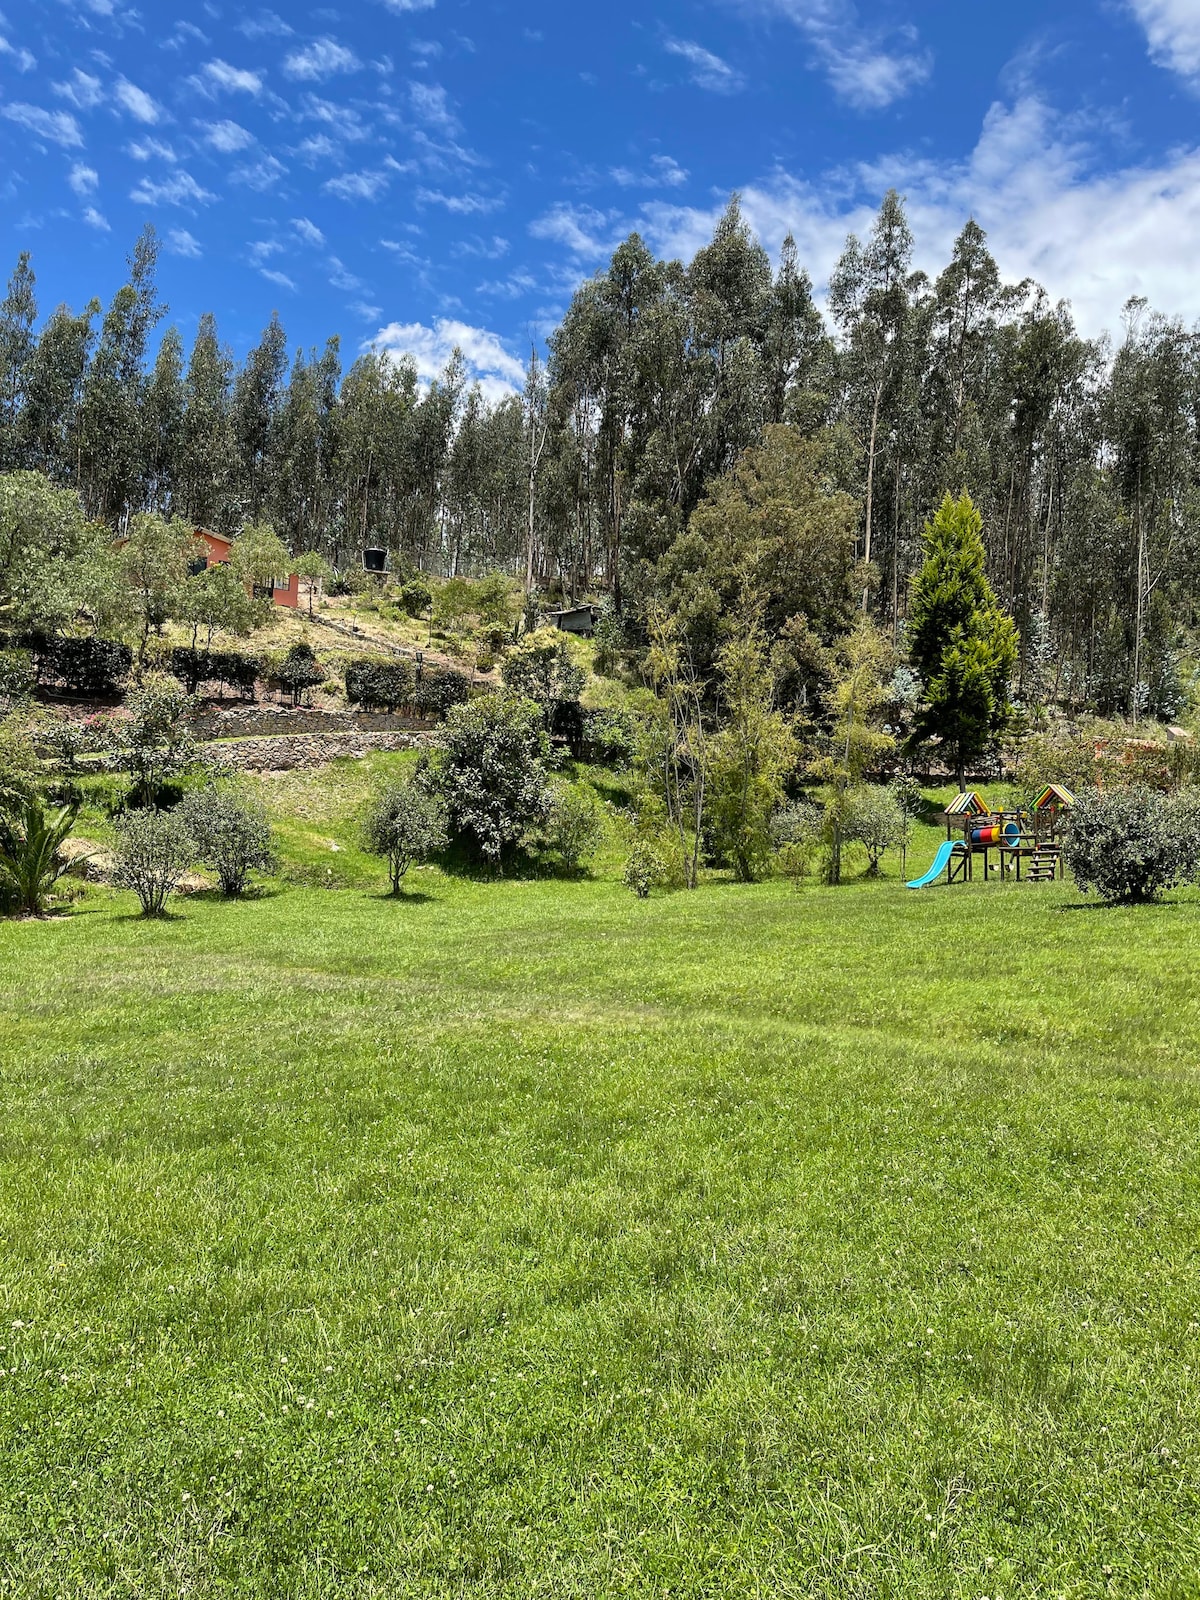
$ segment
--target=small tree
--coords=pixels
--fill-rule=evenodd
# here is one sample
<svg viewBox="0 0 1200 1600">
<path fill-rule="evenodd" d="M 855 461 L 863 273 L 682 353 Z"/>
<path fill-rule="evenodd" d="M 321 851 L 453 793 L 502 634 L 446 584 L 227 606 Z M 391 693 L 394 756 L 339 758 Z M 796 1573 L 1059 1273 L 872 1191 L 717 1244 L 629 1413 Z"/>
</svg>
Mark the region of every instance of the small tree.
<svg viewBox="0 0 1200 1600">
<path fill-rule="evenodd" d="M 648 898 L 652 888 L 665 886 L 669 880 L 669 869 L 666 859 L 654 842 L 646 839 L 640 839 L 635 842 L 624 871 L 623 880 L 639 899 Z"/>
<path fill-rule="evenodd" d="M 41 773 L 41 763 L 30 734 L 26 717 L 15 714 L 0 718 L 0 805 L 24 800 L 36 792 L 37 780 Z"/>
<path fill-rule="evenodd" d="M 138 658 L 143 659 L 151 630 L 161 630 L 172 613 L 180 606 L 191 566 L 205 558 L 205 548 L 189 524 L 178 518 L 167 521 L 155 513 L 145 512 L 130 519 L 128 534 L 119 552 L 122 578 L 135 604 L 140 630 Z"/>
<path fill-rule="evenodd" d="M 276 864 L 273 832 L 263 806 L 233 784 L 213 782 L 186 795 L 177 812 L 195 843 L 196 860 L 217 873 L 222 894 L 230 898 L 240 897 L 245 892 L 251 871 L 271 872 Z"/>
<path fill-rule="evenodd" d="M 843 832 L 845 838 L 862 844 L 868 854 L 868 877 L 879 877 L 882 858 L 887 850 L 900 845 L 907 839 L 908 825 L 904 812 L 890 789 L 876 785 L 864 784 L 850 790 L 847 795 L 843 818 Z"/>
<path fill-rule="evenodd" d="M 52 887 L 68 869 L 70 861 L 61 848 L 74 828 L 77 812 L 73 806 L 50 812 L 36 795 L 28 794 L 22 797 L 11 797 L 7 804 L 0 805 L 0 898 L 10 902 L 20 911 L 30 916 L 44 916 Z"/>
<path fill-rule="evenodd" d="M 446 718 L 443 748 L 429 776 L 430 786 L 444 798 L 451 832 L 485 860 L 496 864 L 549 816 L 550 796 L 546 761 L 550 750 L 539 707 L 532 701 L 509 694 L 485 696 L 453 707 Z"/>
<path fill-rule="evenodd" d="M 826 701 L 832 724 L 826 751 L 811 767 L 811 776 L 827 785 L 824 827 L 826 848 L 825 875 L 828 885 L 840 884 L 848 794 L 894 747 L 894 739 L 880 726 L 894 667 L 894 652 L 890 643 L 868 619 L 864 618 L 839 643 L 831 658 L 831 684 Z"/>
<path fill-rule="evenodd" d="M 1149 903 L 1165 890 L 1196 878 L 1200 870 L 1200 797 L 1191 789 L 1172 798 L 1143 787 L 1109 793 L 1093 792 L 1082 795 L 1071 814 L 1064 844 L 1064 861 L 1084 892 L 1094 889 L 1106 900 L 1136 904 Z"/>
<path fill-rule="evenodd" d="M 333 577 L 333 569 L 329 562 L 316 551 L 308 551 L 301 554 L 293 564 L 294 571 L 308 583 L 308 616 L 313 617 L 314 594 Z"/>
<path fill-rule="evenodd" d="M 415 782 L 409 780 L 390 784 L 371 801 L 363 818 L 362 831 L 363 848 L 387 861 L 392 893 L 397 896 L 402 892 L 403 880 L 411 865 L 422 863 L 446 848 L 448 841 L 445 810 L 440 798 Z"/>
<path fill-rule="evenodd" d="M 325 673 L 317 660 L 314 650 L 307 642 L 301 641 L 290 647 L 275 674 L 276 680 L 282 689 L 291 695 L 293 705 L 298 706 L 312 688 L 324 681 Z"/>
<path fill-rule="evenodd" d="M 604 837 L 604 814 L 602 805 L 591 787 L 582 785 L 564 785 L 555 788 L 552 794 L 550 810 L 543 832 L 546 845 L 560 860 L 568 873 L 575 874 L 595 855 Z"/>
<path fill-rule="evenodd" d="M 196 746 L 186 721 L 196 703 L 174 676 L 156 672 L 146 674 L 139 685 L 127 695 L 127 719 L 115 725 L 114 752 L 117 764 L 132 776 L 131 801 L 141 806 L 158 804 L 164 786 L 196 760 Z"/>
<path fill-rule="evenodd" d="M 265 607 L 248 593 L 245 584 L 228 562 L 221 562 L 187 578 L 179 592 L 175 607 L 175 616 L 192 629 L 191 647 L 196 650 L 202 629 L 205 635 L 205 648 L 210 650 L 214 633 L 223 632 L 239 637 L 249 635 L 264 619 Z"/>
<path fill-rule="evenodd" d="M 908 635 L 913 663 L 922 681 L 926 703 L 914 726 L 914 739 L 939 738 L 950 748 L 960 788 L 964 784 L 967 765 L 984 754 L 1003 733 L 1012 715 L 1009 690 L 1017 660 L 1018 636 L 1012 620 L 1002 612 L 986 576 L 981 517 L 965 491 L 957 501 L 947 494 L 936 516 L 924 529 L 925 562 L 913 581 L 909 608 Z"/>
<path fill-rule="evenodd" d="M 144 917 L 163 916 L 167 899 L 177 888 L 196 858 L 196 846 L 181 816 L 176 812 L 139 810 L 126 813 L 117 824 L 118 843 L 113 881 L 119 886 L 132 890 L 137 895 Z"/>
<path fill-rule="evenodd" d="M 500 672 L 506 687 L 512 692 L 534 701 L 542 708 L 547 728 L 557 705 L 578 701 L 585 682 L 585 673 L 572 662 L 566 636 L 557 629 L 541 628 L 522 637 L 519 643 L 505 658 Z"/>
<path fill-rule="evenodd" d="M 793 881 L 797 889 L 811 870 L 812 856 L 823 835 L 823 812 L 810 802 L 800 801 L 782 807 L 771 820 L 770 835 L 777 852 L 776 859 L 778 871 Z"/>
<path fill-rule="evenodd" d="M 233 543 L 231 558 L 236 575 L 256 589 L 265 589 L 294 569 L 287 547 L 268 523 L 247 523 Z"/>
</svg>

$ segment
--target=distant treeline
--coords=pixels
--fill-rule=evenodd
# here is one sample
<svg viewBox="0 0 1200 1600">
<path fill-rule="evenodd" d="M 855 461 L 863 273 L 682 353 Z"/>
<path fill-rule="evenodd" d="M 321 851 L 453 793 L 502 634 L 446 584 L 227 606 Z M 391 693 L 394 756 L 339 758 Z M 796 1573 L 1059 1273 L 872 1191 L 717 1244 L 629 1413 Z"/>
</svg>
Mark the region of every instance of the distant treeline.
<svg viewBox="0 0 1200 1600">
<path fill-rule="evenodd" d="M 524 394 L 488 404 L 458 357 L 425 389 L 409 359 L 363 354 L 344 373 L 338 343 L 292 354 L 277 316 L 240 366 L 205 315 L 189 352 L 170 326 L 151 350 L 164 311 L 156 290 L 157 240 L 148 229 L 131 255 L 129 278 L 108 307 L 58 308 L 40 323 L 31 261 L 21 256 L 0 310 L 0 470 L 32 467 L 77 490 L 89 515 L 116 524 L 147 508 L 224 531 L 268 520 L 295 551 L 315 549 L 337 559 L 383 544 L 399 563 L 442 575 L 504 569 L 531 586 L 559 581 L 568 594 L 607 588 L 619 613 L 637 619 L 656 598 L 670 602 L 713 524 L 688 525 L 710 486 L 776 423 L 813 442 L 828 489 L 849 494 L 859 509 L 855 553 L 871 611 L 890 632 L 901 628 L 924 523 L 947 492 L 968 488 L 984 516 L 990 580 L 1021 631 L 1021 681 L 1036 676 L 1047 696 L 1109 712 L 1138 708 L 1171 715 L 1179 698 L 1179 653 L 1200 595 L 1200 343 L 1185 325 L 1131 301 L 1118 342 L 1086 340 L 1037 284 L 1004 285 L 981 230 L 969 222 L 936 280 L 912 269 L 913 243 L 900 198 L 889 193 L 868 238 L 850 240 L 832 278 L 826 319 L 790 239 L 775 270 L 732 203 L 691 266 L 657 260 L 636 234 L 576 293 L 543 363 L 532 359 Z M 828 640 L 835 619 L 805 617 Z"/>
</svg>

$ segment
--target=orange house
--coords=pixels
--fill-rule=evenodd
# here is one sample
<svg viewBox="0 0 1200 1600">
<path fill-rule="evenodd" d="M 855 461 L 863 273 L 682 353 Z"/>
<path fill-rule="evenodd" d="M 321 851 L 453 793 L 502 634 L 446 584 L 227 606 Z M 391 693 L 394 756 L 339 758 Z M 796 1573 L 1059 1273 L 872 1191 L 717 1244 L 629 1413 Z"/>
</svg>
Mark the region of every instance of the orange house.
<svg viewBox="0 0 1200 1600">
<path fill-rule="evenodd" d="M 269 599 L 276 605 L 295 610 L 299 604 L 299 576 L 293 573 L 285 578 L 277 577 L 270 584 L 254 585 L 254 593 L 257 598 Z M 233 541 L 229 537 L 203 529 L 195 529 L 196 536 L 205 546 L 206 555 L 205 566 L 209 568 L 228 563 L 231 559 Z"/>
</svg>

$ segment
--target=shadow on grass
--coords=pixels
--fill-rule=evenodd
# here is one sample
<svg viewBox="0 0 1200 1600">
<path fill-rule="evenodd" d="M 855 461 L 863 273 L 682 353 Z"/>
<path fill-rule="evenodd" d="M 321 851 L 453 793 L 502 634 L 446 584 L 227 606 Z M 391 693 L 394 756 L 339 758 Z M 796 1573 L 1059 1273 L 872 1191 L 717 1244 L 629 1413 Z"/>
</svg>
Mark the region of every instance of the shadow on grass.
<svg viewBox="0 0 1200 1600">
<path fill-rule="evenodd" d="M 402 890 L 397 893 L 389 889 L 385 891 L 366 894 L 366 898 L 387 904 L 404 905 L 408 904 L 417 905 L 435 902 L 438 897 L 419 890 Z"/>
<path fill-rule="evenodd" d="M 1133 911 L 1148 911 L 1156 909 L 1181 909 L 1186 903 L 1175 900 L 1155 899 L 1147 901 L 1110 901 L 1104 900 L 1084 901 L 1053 907 L 1055 914 L 1079 912 Z"/>
</svg>

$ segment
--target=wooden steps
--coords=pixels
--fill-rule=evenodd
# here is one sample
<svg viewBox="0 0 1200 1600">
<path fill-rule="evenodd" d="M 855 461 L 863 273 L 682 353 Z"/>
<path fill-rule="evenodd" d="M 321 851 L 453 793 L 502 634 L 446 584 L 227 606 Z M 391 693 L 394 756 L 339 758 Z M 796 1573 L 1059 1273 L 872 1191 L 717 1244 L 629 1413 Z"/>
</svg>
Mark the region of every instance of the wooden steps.
<svg viewBox="0 0 1200 1600">
<path fill-rule="evenodd" d="M 1050 846 L 1040 846 L 1030 857 L 1026 873 L 1027 881 L 1033 883 L 1045 883 L 1055 881 L 1059 874 L 1060 858 L 1060 847 L 1056 845 Z"/>
</svg>

